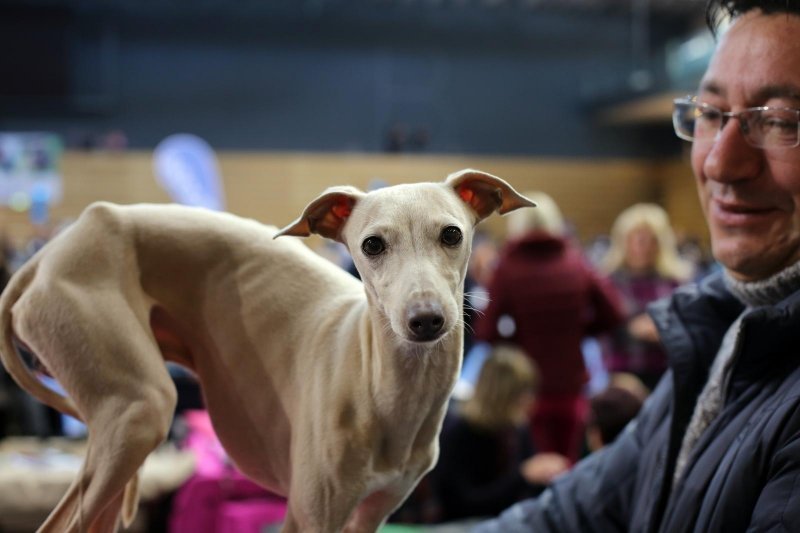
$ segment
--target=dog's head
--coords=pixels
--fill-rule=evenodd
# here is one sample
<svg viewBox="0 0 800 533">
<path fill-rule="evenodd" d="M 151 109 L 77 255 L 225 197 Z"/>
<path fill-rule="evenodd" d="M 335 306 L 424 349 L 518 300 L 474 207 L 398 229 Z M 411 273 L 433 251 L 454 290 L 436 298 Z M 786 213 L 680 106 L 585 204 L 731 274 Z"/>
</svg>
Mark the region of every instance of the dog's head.
<svg viewBox="0 0 800 533">
<path fill-rule="evenodd" d="M 412 343 L 428 343 L 437 341 L 461 325 L 461 299 L 474 226 L 495 211 L 501 214 L 536 204 L 519 194 L 502 179 L 479 171 L 467 169 L 451 175 L 443 183 L 422 183 L 393 186 L 366 193 L 351 187 L 336 187 L 329 189 L 307 206 L 299 218 L 277 235 L 307 236 L 314 233 L 342 242 L 348 247 L 363 281 L 368 297 L 399 339 Z"/>
</svg>

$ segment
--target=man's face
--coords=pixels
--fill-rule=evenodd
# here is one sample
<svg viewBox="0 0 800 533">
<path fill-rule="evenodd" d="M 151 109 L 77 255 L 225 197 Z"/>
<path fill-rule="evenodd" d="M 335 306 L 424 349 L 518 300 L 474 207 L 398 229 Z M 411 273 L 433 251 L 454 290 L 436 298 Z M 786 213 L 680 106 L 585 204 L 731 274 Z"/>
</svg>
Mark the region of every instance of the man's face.
<svg viewBox="0 0 800 533">
<path fill-rule="evenodd" d="M 757 148 L 749 145 L 741 134 L 739 120 L 731 118 L 714 141 L 694 141 L 691 158 L 701 202 L 710 230 L 713 253 L 735 278 L 747 281 L 763 279 L 800 260 L 800 148 Z M 800 108 L 800 16 L 782 14 L 768 15 L 755 12 L 741 16 L 722 38 L 700 86 L 698 100 L 723 110 L 736 112 L 749 107 L 766 106 Z"/>
</svg>

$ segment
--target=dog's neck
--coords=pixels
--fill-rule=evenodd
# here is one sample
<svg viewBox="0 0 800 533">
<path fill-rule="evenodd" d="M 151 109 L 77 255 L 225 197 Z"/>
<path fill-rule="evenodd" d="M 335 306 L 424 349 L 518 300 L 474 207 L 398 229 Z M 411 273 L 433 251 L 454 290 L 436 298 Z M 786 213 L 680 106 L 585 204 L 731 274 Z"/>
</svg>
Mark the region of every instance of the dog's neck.
<svg viewBox="0 0 800 533">
<path fill-rule="evenodd" d="M 446 401 L 460 371 L 463 354 L 463 326 L 460 322 L 439 341 L 428 343 L 414 343 L 399 339 L 392 331 L 387 317 L 382 314 L 379 306 L 372 304 L 368 295 L 368 304 L 363 311 L 359 333 L 361 345 L 370 349 L 362 349 L 362 368 L 368 369 L 370 376 L 369 382 L 373 398 L 387 400 L 385 405 L 398 406 L 397 399 L 386 398 L 387 393 L 401 398 L 400 405 L 414 405 L 419 408 L 428 408 Z M 456 294 L 459 316 L 463 316 L 463 293 Z M 386 412 L 387 416 L 397 416 L 396 412 Z M 446 382 L 450 386 L 442 387 L 441 382 Z M 446 394 L 444 399 L 434 394 Z M 435 381 L 437 386 L 430 386 Z"/>
<path fill-rule="evenodd" d="M 361 311 L 358 340 L 361 344 L 361 367 L 368 376 L 367 382 L 369 403 L 359 407 L 373 413 L 366 417 L 385 438 L 375 443 L 375 468 L 382 470 L 381 465 L 405 464 L 414 457 L 427 457 L 430 452 L 430 443 L 434 442 L 443 422 L 450 394 L 460 372 L 463 347 L 463 326 L 460 322 L 438 342 L 414 345 L 406 341 L 399 341 L 389 328 L 386 316 L 381 316 L 376 306 L 366 305 Z M 463 311 L 459 304 L 459 313 Z"/>
</svg>

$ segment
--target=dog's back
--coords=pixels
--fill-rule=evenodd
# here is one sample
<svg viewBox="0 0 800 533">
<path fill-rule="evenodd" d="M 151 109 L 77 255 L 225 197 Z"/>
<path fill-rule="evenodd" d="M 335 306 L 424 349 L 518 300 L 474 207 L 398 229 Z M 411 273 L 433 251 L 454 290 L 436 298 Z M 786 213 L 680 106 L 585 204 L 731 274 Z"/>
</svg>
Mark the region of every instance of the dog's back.
<svg viewBox="0 0 800 533">
<path fill-rule="evenodd" d="M 53 331 L 82 336 L 81 344 L 95 345 L 96 328 L 76 321 L 75 308 L 108 305 L 106 295 L 119 294 L 130 311 L 128 327 L 139 327 L 151 334 L 163 357 L 184 365 L 197 374 L 221 438 L 233 457 L 252 457 L 251 446 L 283 451 L 290 427 L 288 410 L 299 403 L 292 399 L 293 365 L 272 364 L 265 368 L 265 358 L 291 358 L 292 349 L 318 327 L 319 315 L 339 314 L 338 310 L 364 298 L 360 281 L 292 238 L 274 239 L 276 228 L 228 214 L 177 205 L 142 204 L 123 206 L 102 202 L 89 206 L 75 223 L 45 246 L 13 276 L 0 307 L 13 321 L 13 335 L 36 355 L 46 369 L 56 377 L 73 374 L 64 367 L 82 364 L 78 354 L 52 357 L 64 340 Z M 68 397 L 62 397 L 45 388 L 23 365 L 17 354 L 3 349 L 3 362 L 24 389 L 53 407 L 82 419 L 81 409 Z M 274 412 L 272 442 L 251 443 L 235 436 L 253 431 L 243 419 L 230 414 L 236 402 L 249 402 L 249 407 Z M 287 474 L 263 465 L 241 465 L 253 477 L 276 488 L 288 483 Z M 258 397 L 231 398 L 231 391 L 259 391 Z M 102 380 L 107 376 L 100 370 L 94 379 Z M 57 297 L 62 293 L 73 294 L 73 298 Z"/>
</svg>

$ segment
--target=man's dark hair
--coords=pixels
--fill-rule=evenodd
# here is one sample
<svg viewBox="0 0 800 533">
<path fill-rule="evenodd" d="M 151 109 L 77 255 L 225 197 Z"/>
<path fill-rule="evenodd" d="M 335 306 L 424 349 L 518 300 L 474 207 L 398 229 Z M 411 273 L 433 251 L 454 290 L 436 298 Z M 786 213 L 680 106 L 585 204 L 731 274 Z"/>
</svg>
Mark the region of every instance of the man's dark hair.
<svg viewBox="0 0 800 533">
<path fill-rule="evenodd" d="M 747 12 L 756 9 L 760 9 L 764 14 L 775 13 L 790 13 L 800 15 L 800 1 L 796 0 L 708 0 L 706 7 L 706 22 L 715 35 L 721 21 L 727 16 L 732 19 Z"/>
</svg>

